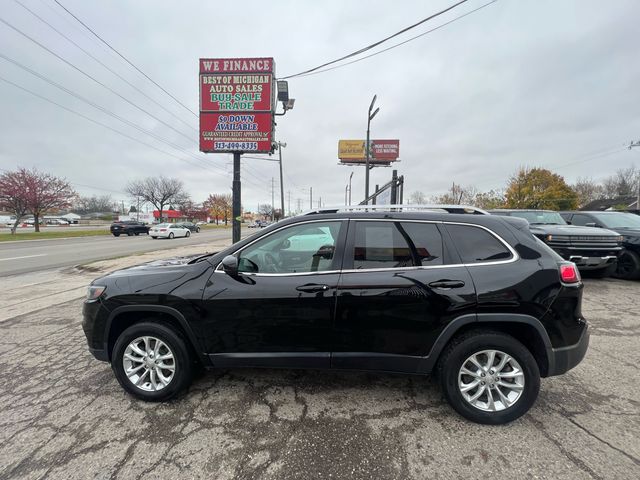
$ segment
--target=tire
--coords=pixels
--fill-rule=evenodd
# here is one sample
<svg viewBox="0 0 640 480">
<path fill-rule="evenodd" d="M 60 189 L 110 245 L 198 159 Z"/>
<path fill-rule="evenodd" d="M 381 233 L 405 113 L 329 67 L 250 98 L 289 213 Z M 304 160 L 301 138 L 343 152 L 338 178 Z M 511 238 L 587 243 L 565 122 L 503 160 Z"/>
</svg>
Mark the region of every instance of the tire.
<svg viewBox="0 0 640 480">
<path fill-rule="evenodd" d="M 131 231 L 127 231 L 127 235 L 129 236 L 133 236 L 135 234 Z"/>
<path fill-rule="evenodd" d="M 114 345 L 111 362 L 111 366 L 118 381 L 125 391 L 138 398 L 147 401 L 164 401 L 176 396 L 190 385 L 193 373 L 193 360 L 190 355 L 187 343 L 181 334 L 167 325 L 149 321 L 136 324 L 128 328 L 119 336 Z M 145 343 L 143 338 L 152 338 L 146 343 L 151 351 L 159 339 L 162 345 L 156 352 L 156 361 L 152 360 L 151 355 L 146 355 L 147 361 L 156 366 L 150 369 L 146 367 L 142 356 L 137 354 L 129 346 L 134 342 L 143 352 Z M 141 380 L 136 372 L 130 378 L 124 370 L 140 367 L 137 372 L 143 372 Z M 161 360 L 158 364 L 158 354 L 166 357 L 169 353 L 173 358 Z M 170 381 L 165 384 L 159 380 L 161 375 Z M 130 358 L 141 359 L 134 362 L 124 357 L 126 352 Z M 169 370 L 157 366 L 173 367 L 173 373 Z M 157 384 L 155 388 L 149 380 L 153 378 Z M 140 380 L 140 386 L 133 385 L 135 380 Z"/>
<path fill-rule="evenodd" d="M 168 236 L 169 239 L 173 239 L 174 237 L 174 236 L 173 232 L 170 232 Z"/>
<path fill-rule="evenodd" d="M 200 227 L 197 227 L 196 229 L 196 233 L 199 233 L 200 231 Z"/>
<path fill-rule="evenodd" d="M 537 363 L 528 349 L 512 336 L 489 330 L 474 330 L 454 338 L 447 346 L 440 357 L 436 370 L 444 395 L 448 402 L 460 415 L 474 422 L 484 424 L 502 424 L 510 422 L 525 414 L 535 402 L 538 395 L 540 384 L 540 375 Z M 482 351 L 496 351 L 493 365 L 497 366 L 504 359 L 503 354 L 507 354 L 511 358 L 501 371 L 504 376 L 491 375 L 488 369 L 483 371 L 468 361 L 475 354 L 481 366 L 489 365 L 488 356 Z M 480 394 L 474 406 L 462 393 L 459 384 L 470 385 L 477 381 L 484 384 L 468 390 L 468 397 Z M 461 370 L 463 365 L 476 372 L 478 377 L 464 374 Z M 506 407 L 498 394 L 498 390 L 513 403 Z M 494 409 L 490 408 L 489 395 L 495 396 Z M 505 384 L 513 385 L 515 388 L 504 388 Z M 490 387 L 497 379 L 498 385 Z"/>
<path fill-rule="evenodd" d="M 113 233 L 114 237 L 118 237 L 121 235 L 118 233 Z"/>
<path fill-rule="evenodd" d="M 640 255 L 636 252 L 626 250 L 618 257 L 617 268 L 613 276 L 617 278 L 628 280 L 635 280 L 640 279 Z"/>
<path fill-rule="evenodd" d="M 187 231 L 185 235 L 186 238 L 190 237 L 190 231 Z"/>
<path fill-rule="evenodd" d="M 155 236 L 151 236 L 152 239 L 156 239 L 159 237 Z"/>
<path fill-rule="evenodd" d="M 135 236 L 138 236 L 140 232 L 135 232 Z"/>
</svg>

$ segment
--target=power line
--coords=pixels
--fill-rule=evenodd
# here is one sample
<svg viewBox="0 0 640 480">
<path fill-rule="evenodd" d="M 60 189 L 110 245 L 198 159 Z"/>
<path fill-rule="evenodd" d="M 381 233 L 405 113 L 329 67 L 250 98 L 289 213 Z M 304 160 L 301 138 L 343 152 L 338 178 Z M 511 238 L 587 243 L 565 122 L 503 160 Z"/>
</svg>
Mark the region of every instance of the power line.
<svg viewBox="0 0 640 480">
<path fill-rule="evenodd" d="M 36 18 L 53 30 L 59 35 L 79 49 L 84 53 L 110 72 L 146 98 L 153 102 L 157 106 L 194 131 L 198 132 L 192 125 L 186 122 L 176 115 L 125 78 L 107 65 L 76 42 L 63 33 L 46 20 L 25 5 L 19 0 L 13 0 L 18 4 Z"/>
<path fill-rule="evenodd" d="M 358 55 L 367 51 L 418 26 L 451 10 L 466 2 L 467 0 L 462 0 L 457 3 L 450 6 L 438 12 L 423 19 L 418 22 L 403 29 L 383 39 L 376 42 L 351 53 L 334 60 L 325 63 L 307 70 L 294 74 L 283 77 L 280 79 L 287 79 L 311 73 L 322 68 Z M 54 0 L 58 4 L 58 0 Z"/>
<path fill-rule="evenodd" d="M 186 150 L 182 147 L 167 140 L 151 131 L 147 130 L 133 122 L 128 120 L 98 104 L 49 79 L 43 75 L 20 63 L 15 60 L 8 57 L 0 52 L 0 58 L 11 63 L 53 86 L 99 110 L 147 135 L 148 135 L 161 142 L 194 158 L 199 161 L 204 161 L 204 159 Z"/>
<path fill-rule="evenodd" d="M 46 51 L 74 69 L 128 103 L 169 128 L 182 136 L 195 143 L 197 143 L 193 138 L 188 136 L 144 109 L 109 87 L 64 58 L 53 51 L 27 34 L 0 17 L 0 21 L 7 26 L 26 38 Z"/>
<path fill-rule="evenodd" d="M 359 62 L 388 51 L 403 45 L 419 38 L 440 29 L 488 6 L 499 1 L 497 0 L 493 0 L 476 8 L 451 20 L 437 26 L 420 34 L 381 50 L 357 59 L 332 67 L 301 75 L 299 76 L 304 77 L 326 72 L 350 65 Z"/>
<path fill-rule="evenodd" d="M 89 121 L 121 135 L 145 146 L 153 149 L 159 152 L 177 159 L 185 161 L 195 166 L 205 169 L 204 165 L 196 164 L 191 161 L 160 149 L 154 146 L 118 130 L 108 125 L 93 119 L 85 115 L 58 103 L 50 99 L 17 84 L 5 78 L 0 76 L 0 80 L 43 100 Z M 214 172 L 217 173 L 222 174 L 218 172 Z"/>
<path fill-rule="evenodd" d="M 82 25 L 111 50 L 124 60 L 146 78 L 181 106 L 191 113 L 196 117 L 198 117 L 197 113 L 193 111 L 151 78 L 139 68 L 126 58 L 126 57 L 113 47 L 92 29 L 57 0 L 54 0 L 57 4 Z"/>
</svg>

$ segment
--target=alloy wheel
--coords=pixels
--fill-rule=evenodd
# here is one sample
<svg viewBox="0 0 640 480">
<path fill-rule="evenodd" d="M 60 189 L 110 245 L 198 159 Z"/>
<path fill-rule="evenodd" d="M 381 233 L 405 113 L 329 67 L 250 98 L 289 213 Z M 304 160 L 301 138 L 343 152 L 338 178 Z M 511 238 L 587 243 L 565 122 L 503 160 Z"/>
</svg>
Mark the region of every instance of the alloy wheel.
<svg viewBox="0 0 640 480">
<path fill-rule="evenodd" d="M 504 410 L 512 406 L 521 398 L 525 384 L 525 375 L 519 363 L 511 356 L 504 352 L 497 350 L 484 350 L 475 353 L 467 358 L 463 363 L 458 374 L 458 389 L 466 402 L 479 410 L 492 412 Z"/>
<path fill-rule="evenodd" d="M 122 360 L 125 374 L 130 382 L 139 389 L 148 392 L 158 391 L 168 386 L 174 378 L 176 366 L 174 354 L 167 344 L 158 338 L 151 336 L 143 336 L 135 339 L 129 343 L 124 352 Z"/>
</svg>

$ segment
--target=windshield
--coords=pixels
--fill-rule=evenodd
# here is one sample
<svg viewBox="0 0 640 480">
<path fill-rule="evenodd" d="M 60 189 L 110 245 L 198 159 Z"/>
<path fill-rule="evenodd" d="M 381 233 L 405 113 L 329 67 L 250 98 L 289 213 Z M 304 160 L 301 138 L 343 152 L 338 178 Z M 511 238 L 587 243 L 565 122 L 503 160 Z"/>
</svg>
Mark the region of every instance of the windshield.
<svg viewBox="0 0 640 480">
<path fill-rule="evenodd" d="M 566 223 L 559 213 L 555 212 L 543 211 L 512 211 L 509 215 L 525 219 L 532 225 L 541 224 L 566 225 Z"/>
<path fill-rule="evenodd" d="M 631 213 L 617 212 L 602 212 L 604 213 L 592 214 L 592 215 L 607 228 L 636 228 L 640 229 L 640 216 Z"/>
</svg>

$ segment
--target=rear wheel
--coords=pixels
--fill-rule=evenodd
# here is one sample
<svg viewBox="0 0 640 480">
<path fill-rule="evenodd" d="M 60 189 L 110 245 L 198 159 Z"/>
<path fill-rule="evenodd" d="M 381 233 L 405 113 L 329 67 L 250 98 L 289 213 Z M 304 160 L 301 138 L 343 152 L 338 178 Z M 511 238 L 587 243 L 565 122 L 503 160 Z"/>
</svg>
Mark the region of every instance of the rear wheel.
<svg viewBox="0 0 640 480">
<path fill-rule="evenodd" d="M 159 237 L 155 236 L 151 236 L 152 239 L 156 239 Z"/>
<path fill-rule="evenodd" d="M 539 391 L 540 377 L 537 363 L 527 348 L 514 338 L 503 333 L 486 330 L 467 332 L 453 339 L 442 354 L 437 367 L 437 373 L 446 399 L 455 410 L 464 417 L 474 422 L 486 424 L 502 424 L 515 420 L 527 412 L 535 402 Z"/>
<path fill-rule="evenodd" d="M 121 235 L 118 233 L 113 233 L 114 237 L 118 237 Z"/>
<path fill-rule="evenodd" d="M 129 393 L 143 400 L 150 401 L 162 401 L 174 397 L 190 384 L 193 372 L 192 363 L 187 345 L 181 334 L 166 325 L 152 322 L 143 322 L 132 326 L 125 330 L 118 338 L 114 346 L 111 363 L 116 377 L 123 388 Z"/>
<path fill-rule="evenodd" d="M 614 274 L 615 277 L 628 280 L 633 280 L 640 279 L 640 256 L 638 253 L 631 251 L 626 251 L 618 257 L 617 268 Z"/>
<path fill-rule="evenodd" d="M 196 229 L 196 233 L 199 233 L 200 231 L 200 227 L 197 227 Z"/>
<path fill-rule="evenodd" d="M 134 234 L 130 229 L 128 232 L 127 230 L 127 235 L 129 236 L 133 236 Z"/>
<path fill-rule="evenodd" d="M 135 232 L 135 236 L 138 236 L 139 234 L 139 232 Z"/>
</svg>

